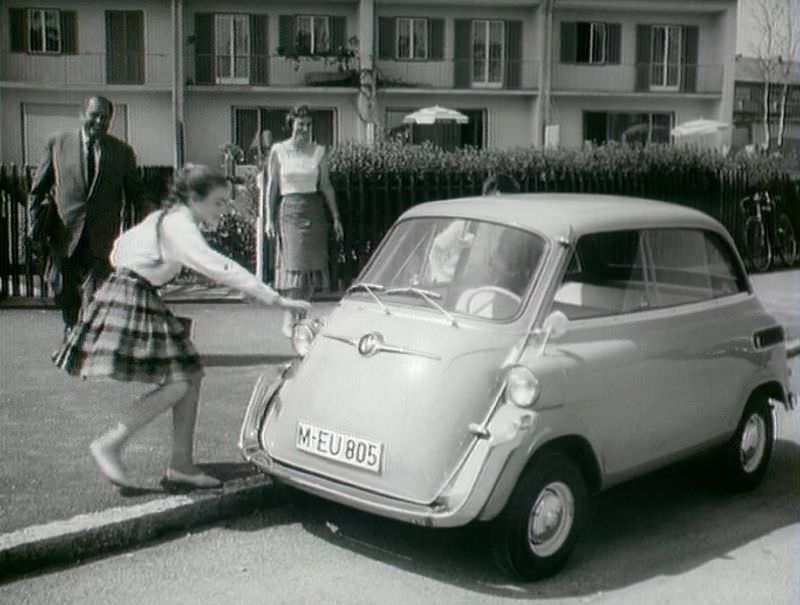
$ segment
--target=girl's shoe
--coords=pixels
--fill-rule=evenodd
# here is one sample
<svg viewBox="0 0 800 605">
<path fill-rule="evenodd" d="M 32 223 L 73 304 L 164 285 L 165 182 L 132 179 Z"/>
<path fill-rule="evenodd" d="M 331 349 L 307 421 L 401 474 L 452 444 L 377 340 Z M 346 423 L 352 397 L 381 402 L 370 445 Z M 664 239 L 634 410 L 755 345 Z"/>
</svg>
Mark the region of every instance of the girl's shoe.
<svg viewBox="0 0 800 605">
<path fill-rule="evenodd" d="M 185 491 L 193 489 L 212 489 L 221 487 L 222 483 L 220 480 L 210 475 L 200 472 L 189 474 L 170 468 L 168 468 L 161 482 L 162 487 L 168 491 Z"/>
<path fill-rule="evenodd" d="M 120 458 L 118 448 L 106 445 L 102 437 L 90 443 L 90 451 L 96 463 L 102 472 L 111 483 L 120 488 L 125 489 L 136 489 L 137 486 L 128 477 Z"/>
</svg>

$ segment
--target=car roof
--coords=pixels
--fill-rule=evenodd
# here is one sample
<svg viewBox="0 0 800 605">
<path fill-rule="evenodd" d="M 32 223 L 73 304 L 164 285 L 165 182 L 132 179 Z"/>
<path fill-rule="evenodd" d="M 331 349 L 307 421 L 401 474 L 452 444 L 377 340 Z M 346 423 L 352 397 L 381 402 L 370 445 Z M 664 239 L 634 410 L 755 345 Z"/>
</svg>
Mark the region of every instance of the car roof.
<svg viewBox="0 0 800 605">
<path fill-rule="evenodd" d="M 505 194 L 459 198 L 425 203 L 414 206 L 405 212 L 402 218 L 430 216 L 445 216 L 499 222 L 535 231 L 555 237 L 573 232 L 577 234 L 601 231 L 661 227 L 699 227 L 724 232 L 724 228 L 714 219 L 706 214 L 688 207 L 649 199 L 616 195 L 561 193 L 527 193 L 523 194 Z"/>
</svg>

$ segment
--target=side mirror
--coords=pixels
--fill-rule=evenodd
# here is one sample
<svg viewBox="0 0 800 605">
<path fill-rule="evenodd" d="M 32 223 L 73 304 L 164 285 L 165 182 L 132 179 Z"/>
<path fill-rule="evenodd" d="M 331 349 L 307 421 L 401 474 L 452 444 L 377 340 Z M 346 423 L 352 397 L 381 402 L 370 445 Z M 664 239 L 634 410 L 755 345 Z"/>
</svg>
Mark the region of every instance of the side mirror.
<svg viewBox="0 0 800 605">
<path fill-rule="evenodd" d="M 569 320 L 561 310 L 554 311 L 544 320 L 542 328 L 539 332 L 541 336 L 542 340 L 537 356 L 541 356 L 550 340 L 559 338 L 565 334 L 568 328 Z"/>
</svg>

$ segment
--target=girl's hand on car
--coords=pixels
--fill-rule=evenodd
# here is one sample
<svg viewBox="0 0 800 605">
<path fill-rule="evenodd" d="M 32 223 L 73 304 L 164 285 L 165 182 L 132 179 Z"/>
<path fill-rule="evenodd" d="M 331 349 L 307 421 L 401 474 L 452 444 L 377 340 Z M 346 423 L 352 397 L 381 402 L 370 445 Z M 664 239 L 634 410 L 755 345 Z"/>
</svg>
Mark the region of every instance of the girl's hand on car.
<svg viewBox="0 0 800 605">
<path fill-rule="evenodd" d="M 268 221 L 265 225 L 265 236 L 269 239 L 274 239 L 276 235 L 275 227 L 273 221 Z"/>
<path fill-rule="evenodd" d="M 279 301 L 279 305 L 300 315 L 301 317 L 306 315 L 311 310 L 311 303 L 304 300 L 295 300 L 282 297 Z"/>
</svg>

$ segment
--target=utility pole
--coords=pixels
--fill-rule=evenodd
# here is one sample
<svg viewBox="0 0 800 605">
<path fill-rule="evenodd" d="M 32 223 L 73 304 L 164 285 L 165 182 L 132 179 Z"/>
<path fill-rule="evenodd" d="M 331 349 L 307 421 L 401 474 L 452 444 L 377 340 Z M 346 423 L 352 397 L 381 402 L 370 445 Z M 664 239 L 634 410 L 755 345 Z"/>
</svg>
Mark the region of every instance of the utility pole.
<svg viewBox="0 0 800 605">
<path fill-rule="evenodd" d="M 541 40 L 540 49 L 539 80 L 539 99 L 538 108 L 535 125 L 536 146 L 544 146 L 546 130 L 550 123 L 551 117 L 551 95 L 552 55 L 552 36 L 553 12 L 555 0 L 544 0 L 540 5 Z"/>
<path fill-rule="evenodd" d="M 181 167 L 184 162 L 184 74 L 183 69 L 184 65 L 183 54 L 183 0 L 172 0 L 173 60 L 172 83 L 172 113 L 174 128 L 173 155 L 173 163 L 175 168 Z"/>
</svg>

